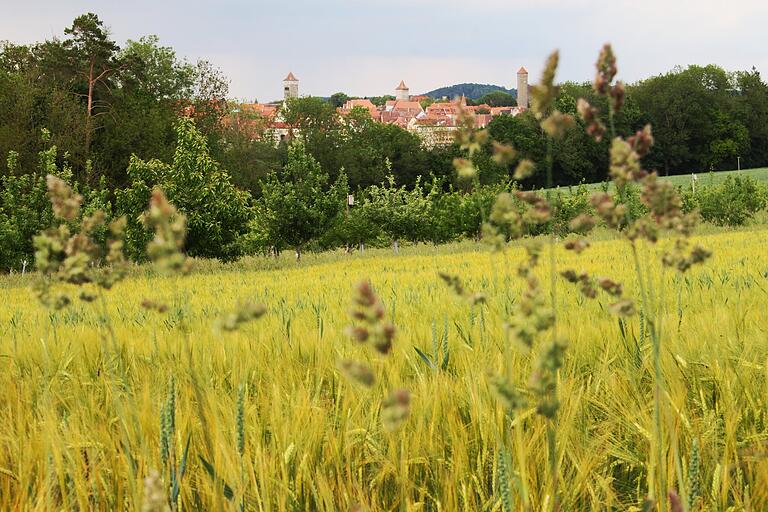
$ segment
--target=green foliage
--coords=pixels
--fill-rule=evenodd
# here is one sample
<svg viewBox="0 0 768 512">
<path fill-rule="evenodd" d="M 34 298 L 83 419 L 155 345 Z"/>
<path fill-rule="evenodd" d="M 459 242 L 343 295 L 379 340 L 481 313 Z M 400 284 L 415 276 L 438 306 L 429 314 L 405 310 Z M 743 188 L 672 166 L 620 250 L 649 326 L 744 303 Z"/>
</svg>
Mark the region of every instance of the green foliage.
<svg viewBox="0 0 768 512">
<path fill-rule="evenodd" d="M 346 176 L 342 171 L 336 181 L 329 186 L 329 179 L 315 159 L 309 154 L 301 141 L 294 141 L 288 149 L 288 159 L 283 171 L 270 173 L 262 183 L 262 195 L 257 204 L 257 213 L 255 221 L 251 227 L 252 233 L 249 238 L 249 250 L 269 248 L 279 251 L 288 247 L 295 248 L 298 257 L 306 245 L 329 229 L 344 205 L 347 193 Z"/>
<path fill-rule="evenodd" d="M 494 91 L 483 95 L 474 101 L 478 104 L 486 104 L 493 107 L 510 106 L 514 106 L 517 104 L 517 100 L 516 96 L 503 91 Z"/>
<path fill-rule="evenodd" d="M 695 194 L 691 193 L 684 203 L 687 208 L 697 207 L 703 220 L 719 225 L 732 226 L 743 225 L 753 218 L 756 213 L 766 207 L 766 201 L 768 201 L 768 188 L 749 177 L 737 176 L 728 176 L 721 184 L 698 188 Z"/>
<path fill-rule="evenodd" d="M 419 180 L 413 190 L 407 190 L 404 186 L 396 187 L 394 176 L 390 175 L 385 183 L 369 187 L 369 200 L 362 205 L 366 215 L 379 227 L 389 240 L 396 244 L 400 241 L 422 241 L 427 238 L 428 232 L 426 228 L 430 218 L 430 202 L 425 196 Z"/>
<path fill-rule="evenodd" d="M 195 128 L 193 121 L 187 118 L 181 118 L 176 125 L 177 144 L 172 163 L 167 164 L 157 160 L 145 161 L 133 156 L 126 172 L 131 182 L 128 188 L 117 191 L 117 204 L 120 211 L 128 216 L 129 221 L 126 237 L 127 248 L 132 257 L 141 258 L 151 237 L 150 233 L 141 222 L 141 215 L 147 207 L 152 190 L 156 187 L 162 188 L 169 200 L 187 216 L 188 232 L 184 249 L 191 256 L 233 259 L 241 254 L 240 236 L 247 232 L 252 213 L 249 194 L 234 187 L 229 176 L 210 155 L 205 137 Z"/>
<path fill-rule="evenodd" d="M 427 92 L 426 95 L 436 99 L 440 99 L 446 97 L 450 100 L 463 96 L 471 100 L 476 100 L 485 95 L 495 92 L 502 92 L 511 95 L 516 94 L 515 89 L 506 89 L 500 86 L 487 84 L 464 83 L 440 88 Z"/>
</svg>

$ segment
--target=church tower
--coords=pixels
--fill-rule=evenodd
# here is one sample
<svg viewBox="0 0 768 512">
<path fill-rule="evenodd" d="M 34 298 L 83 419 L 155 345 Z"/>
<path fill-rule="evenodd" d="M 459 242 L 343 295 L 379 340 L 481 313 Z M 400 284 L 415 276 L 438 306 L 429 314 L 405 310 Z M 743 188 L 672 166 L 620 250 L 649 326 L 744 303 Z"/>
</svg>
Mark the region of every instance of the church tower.
<svg viewBox="0 0 768 512">
<path fill-rule="evenodd" d="M 529 91 L 528 86 L 528 73 L 525 67 L 521 67 L 517 73 L 517 107 L 527 109 L 529 105 L 529 100 L 528 95 Z"/>
<path fill-rule="evenodd" d="M 287 100 L 290 98 L 298 98 L 299 95 L 298 88 L 299 83 L 297 78 L 290 72 L 283 81 L 284 91 L 284 99 Z"/>
<path fill-rule="evenodd" d="M 395 99 L 398 101 L 410 101 L 409 89 L 402 80 L 398 86 L 395 91 Z"/>
</svg>

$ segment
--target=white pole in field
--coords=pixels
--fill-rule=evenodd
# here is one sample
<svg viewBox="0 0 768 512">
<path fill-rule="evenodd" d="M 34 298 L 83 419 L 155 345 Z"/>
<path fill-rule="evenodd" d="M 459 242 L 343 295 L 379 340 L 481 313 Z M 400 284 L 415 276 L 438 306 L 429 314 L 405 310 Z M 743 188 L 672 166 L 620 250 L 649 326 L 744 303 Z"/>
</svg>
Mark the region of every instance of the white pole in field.
<svg viewBox="0 0 768 512">
<path fill-rule="evenodd" d="M 737 156 L 737 170 L 740 171 L 740 156 Z"/>
</svg>

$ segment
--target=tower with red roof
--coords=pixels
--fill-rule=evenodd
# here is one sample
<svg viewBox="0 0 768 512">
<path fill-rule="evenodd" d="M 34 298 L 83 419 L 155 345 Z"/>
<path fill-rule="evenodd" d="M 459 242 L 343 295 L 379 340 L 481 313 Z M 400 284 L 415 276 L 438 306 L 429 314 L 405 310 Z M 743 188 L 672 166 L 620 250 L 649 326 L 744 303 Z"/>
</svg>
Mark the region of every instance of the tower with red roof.
<svg viewBox="0 0 768 512">
<path fill-rule="evenodd" d="M 405 84 L 402 79 L 395 91 L 395 97 L 397 101 L 410 101 L 409 88 Z"/>
<path fill-rule="evenodd" d="M 283 81 L 284 93 L 284 99 L 287 100 L 290 98 L 298 98 L 299 94 L 298 88 L 299 82 L 292 72 L 288 72 L 290 73 L 285 77 Z"/>
</svg>

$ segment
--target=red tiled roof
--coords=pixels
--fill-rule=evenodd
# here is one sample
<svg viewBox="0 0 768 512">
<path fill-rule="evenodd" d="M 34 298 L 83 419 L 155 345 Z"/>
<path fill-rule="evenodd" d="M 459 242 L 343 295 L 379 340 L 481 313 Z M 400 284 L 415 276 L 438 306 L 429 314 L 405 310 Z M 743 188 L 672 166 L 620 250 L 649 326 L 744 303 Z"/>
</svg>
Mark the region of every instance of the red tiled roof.
<svg viewBox="0 0 768 512">
<path fill-rule="evenodd" d="M 521 67 L 518 71 L 517 73 L 520 74 L 528 74 L 528 73 L 525 67 Z"/>
<path fill-rule="evenodd" d="M 408 90 L 408 88 L 405 84 L 403 80 L 402 79 L 396 90 Z"/>
<path fill-rule="evenodd" d="M 353 99 L 346 102 L 341 109 L 342 113 L 346 113 L 350 112 L 353 108 L 358 107 L 364 108 L 368 110 L 372 117 L 376 118 L 378 115 L 378 110 L 376 106 L 368 99 Z"/>
<path fill-rule="evenodd" d="M 284 80 L 285 81 L 298 81 L 298 79 L 294 76 L 292 72 L 289 72 L 289 73 Z"/>
</svg>

